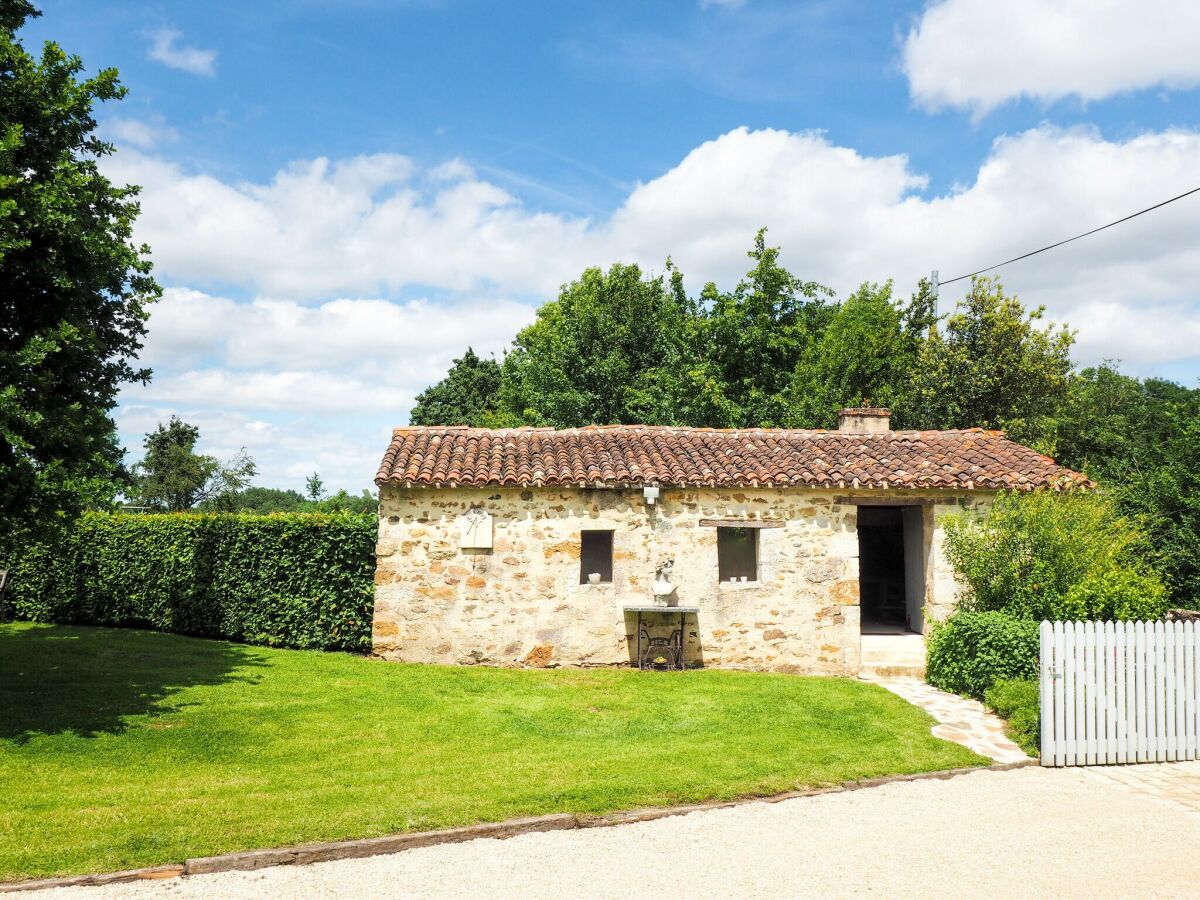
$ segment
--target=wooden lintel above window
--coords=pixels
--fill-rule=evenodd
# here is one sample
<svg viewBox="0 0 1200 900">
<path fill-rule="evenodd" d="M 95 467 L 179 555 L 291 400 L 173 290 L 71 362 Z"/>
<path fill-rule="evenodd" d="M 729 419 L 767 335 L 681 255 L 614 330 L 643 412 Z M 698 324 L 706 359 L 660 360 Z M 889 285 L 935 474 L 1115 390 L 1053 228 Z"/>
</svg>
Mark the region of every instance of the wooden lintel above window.
<svg viewBox="0 0 1200 900">
<path fill-rule="evenodd" d="M 738 528 L 754 528 L 759 529 L 784 527 L 785 522 L 777 520 L 728 519 L 701 519 L 698 524 L 703 527 Z"/>
</svg>

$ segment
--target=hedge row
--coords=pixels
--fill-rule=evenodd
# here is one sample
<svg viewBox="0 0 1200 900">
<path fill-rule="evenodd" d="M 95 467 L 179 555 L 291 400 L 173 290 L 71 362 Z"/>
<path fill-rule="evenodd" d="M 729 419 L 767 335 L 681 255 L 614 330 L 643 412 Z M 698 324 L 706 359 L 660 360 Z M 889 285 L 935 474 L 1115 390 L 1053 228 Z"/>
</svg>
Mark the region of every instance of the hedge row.
<svg viewBox="0 0 1200 900">
<path fill-rule="evenodd" d="M 6 603 L 8 615 L 31 621 L 136 627 L 281 647 L 359 651 L 370 649 L 376 520 L 372 515 L 114 514 L 92 513 L 58 537 L 0 548 L 0 568 L 11 569 Z"/>
</svg>

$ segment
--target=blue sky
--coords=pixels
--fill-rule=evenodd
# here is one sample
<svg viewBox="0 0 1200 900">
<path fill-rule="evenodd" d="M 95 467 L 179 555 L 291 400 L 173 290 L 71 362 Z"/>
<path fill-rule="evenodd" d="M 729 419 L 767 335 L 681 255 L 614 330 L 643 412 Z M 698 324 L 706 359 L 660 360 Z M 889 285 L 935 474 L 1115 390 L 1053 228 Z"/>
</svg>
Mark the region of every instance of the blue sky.
<svg viewBox="0 0 1200 900">
<path fill-rule="evenodd" d="M 157 372 L 151 388 L 127 390 L 117 419 L 134 457 L 143 431 L 174 411 L 201 425 L 207 450 L 225 456 L 245 445 L 260 462 L 263 484 L 300 487 L 308 470 L 351 490 L 367 486 L 391 425 L 404 423 L 414 395 L 468 344 L 499 353 L 540 302 L 585 266 L 623 259 L 658 268 L 671 253 L 697 290 L 703 280 L 736 281 L 755 228 L 767 224 L 788 265 L 845 293 L 862 280 L 894 278 L 903 293 L 933 267 L 948 277 L 1089 228 L 1199 184 L 1200 12 L 1183 2 L 864 2 L 486 3 L 481 0 L 221 3 L 57 2 L 25 30 L 29 46 L 51 37 L 95 67 L 118 66 L 130 97 L 101 111 L 102 126 L 119 147 L 111 175 L 146 186 L 139 236 L 150 242 L 167 296 L 152 318 L 146 356 Z M 1200 316 L 1195 289 L 1200 198 L 1003 272 L 1008 287 L 1079 329 L 1079 360 L 1119 357 L 1128 371 L 1195 381 L 1200 372 Z"/>
</svg>

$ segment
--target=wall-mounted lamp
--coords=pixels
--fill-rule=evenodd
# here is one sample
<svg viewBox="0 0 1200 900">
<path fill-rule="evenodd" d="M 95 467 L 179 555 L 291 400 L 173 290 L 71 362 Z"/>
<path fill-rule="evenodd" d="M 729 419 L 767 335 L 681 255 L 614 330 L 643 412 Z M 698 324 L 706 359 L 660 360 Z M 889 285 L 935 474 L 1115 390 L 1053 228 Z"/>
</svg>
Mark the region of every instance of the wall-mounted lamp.
<svg viewBox="0 0 1200 900">
<path fill-rule="evenodd" d="M 652 506 L 655 504 L 660 492 L 660 488 L 657 486 L 645 486 L 643 489 L 643 493 L 644 499 L 647 505 Z"/>
</svg>

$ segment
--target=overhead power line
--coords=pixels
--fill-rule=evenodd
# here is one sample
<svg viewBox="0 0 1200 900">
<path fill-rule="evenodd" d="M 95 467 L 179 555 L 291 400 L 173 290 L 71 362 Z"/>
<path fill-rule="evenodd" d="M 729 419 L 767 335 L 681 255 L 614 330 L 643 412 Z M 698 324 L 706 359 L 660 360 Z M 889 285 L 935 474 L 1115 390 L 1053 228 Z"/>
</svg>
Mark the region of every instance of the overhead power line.
<svg viewBox="0 0 1200 900">
<path fill-rule="evenodd" d="M 1189 196 L 1200 191 L 1200 186 L 1156 204 L 1094 229 L 1023 254 L 988 267 L 949 279 L 940 281 L 934 278 L 935 287 L 945 285 L 976 276 L 1064 245 L 1078 240 L 1115 226 Z"/>
</svg>

